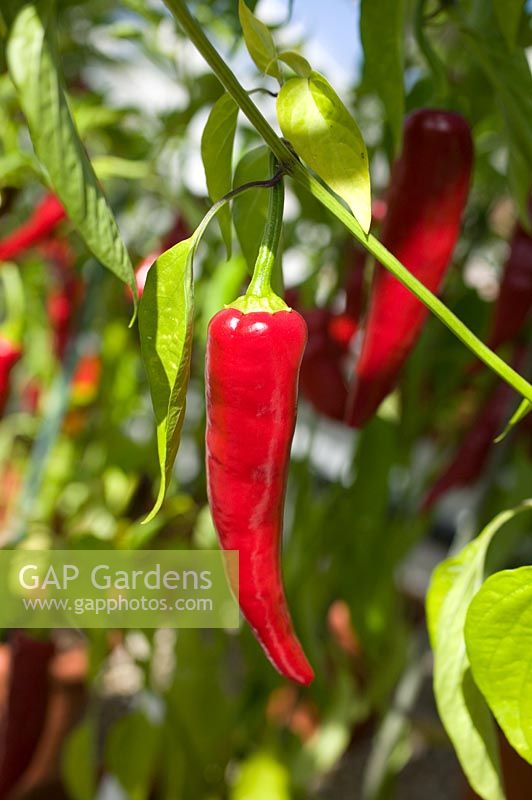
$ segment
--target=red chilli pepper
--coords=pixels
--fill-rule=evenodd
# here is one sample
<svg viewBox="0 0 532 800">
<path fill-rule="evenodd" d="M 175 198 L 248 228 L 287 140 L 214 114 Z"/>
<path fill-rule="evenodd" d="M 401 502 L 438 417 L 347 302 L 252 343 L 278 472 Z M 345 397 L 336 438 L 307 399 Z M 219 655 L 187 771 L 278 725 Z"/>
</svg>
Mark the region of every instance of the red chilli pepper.
<svg viewBox="0 0 532 800">
<path fill-rule="evenodd" d="M 71 390 L 71 399 L 74 405 L 79 406 L 84 406 L 88 405 L 94 401 L 97 395 L 101 378 L 102 366 L 102 362 L 99 354 L 89 354 L 82 355 L 79 361 L 72 379 Z"/>
<path fill-rule="evenodd" d="M 343 313 L 333 313 L 327 309 L 313 309 L 300 311 L 308 325 L 308 345 L 305 351 L 300 372 L 300 385 L 301 393 L 316 411 L 334 420 L 343 421 L 345 417 L 348 395 L 348 387 L 345 375 L 344 362 L 354 336 L 357 332 L 362 309 L 365 253 L 358 250 L 350 250 L 345 289 L 345 308 Z"/>
<path fill-rule="evenodd" d="M 497 349 L 513 339 L 520 331 L 527 319 L 532 308 L 532 238 L 518 223 L 512 238 L 509 255 L 505 265 L 498 299 L 496 305 L 489 338 L 488 345 L 491 349 Z M 532 215 L 532 199 L 529 205 L 529 215 Z"/>
<path fill-rule="evenodd" d="M 47 236 L 66 216 L 65 210 L 55 195 L 48 193 L 35 209 L 29 219 L 0 242 L 0 260 L 10 260 L 39 242 Z"/>
<path fill-rule="evenodd" d="M 512 389 L 504 382 L 500 382 L 495 388 L 472 428 L 466 434 L 452 459 L 425 497 L 422 503 L 422 510 L 427 511 L 445 494 L 451 489 L 473 485 L 480 476 L 486 465 L 496 437 L 501 431 L 513 394 Z"/>
<path fill-rule="evenodd" d="M 20 345 L 12 341 L 4 336 L 0 335 L 0 414 L 2 414 L 7 403 L 10 386 L 10 378 L 12 370 L 22 355 L 22 349 Z"/>
<path fill-rule="evenodd" d="M 8 797 L 28 766 L 39 740 L 44 724 L 50 689 L 48 669 L 55 647 L 50 643 L 33 639 L 21 632 L 14 632 L 10 642 L 11 660 L 9 674 L 8 695 L 0 726 L 0 798 Z"/>
<path fill-rule="evenodd" d="M 318 412 L 332 419 L 340 421 L 344 420 L 348 391 L 347 384 L 342 367 L 342 358 L 345 353 L 345 347 L 340 346 L 332 337 L 330 327 L 338 320 L 326 309 L 312 309 L 302 312 L 308 327 L 308 344 L 303 357 L 299 380 L 301 393 Z"/>
<path fill-rule="evenodd" d="M 71 333 L 76 312 L 81 300 L 83 291 L 83 285 L 74 268 L 74 253 L 67 242 L 56 239 L 49 239 L 41 245 L 40 250 L 53 267 L 55 274 L 55 284 L 48 295 L 47 304 L 48 318 L 51 324 L 53 335 L 54 352 L 59 359 L 63 358 Z"/>
<path fill-rule="evenodd" d="M 381 242 L 432 292 L 439 289 L 448 267 L 459 233 L 462 214 L 466 203 L 473 157 L 473 145 L 468 124 L 460 115 L 444 111 L 427 109 L 418 111 L 409 116 L 405 125 L 402 155 L 394 166 L 387 201 L 387 213 L 382 227 Z M 417 340 L 428 312 L 421 302 L 380 264 L 376 266 L 361 354 L 357 364 L 348 416 L 349 423 L 359 428 L 366 423 L 396 384 L 405 361 Z"/>
<path fill-rule="evenodd" d="M 269 218 L 252 280 L 246 294 L 214 316 L 208 328 L 206 367 L 206 460 L 209 503 L 222 549 L 239 550 L 239 602 L 241 610 L 271 662 L 281 674 L 301 684 L 308 685 L 315 675 L 294 632 L 283 588 L 280 565 L 280 550 L 287 471 L 296 415 L 298 374 L 307 336 L 304 319 L 271 291 L 270 279 L 282 225 L 283 189 L 279 182 L 272 191 Z"/>
</svg>

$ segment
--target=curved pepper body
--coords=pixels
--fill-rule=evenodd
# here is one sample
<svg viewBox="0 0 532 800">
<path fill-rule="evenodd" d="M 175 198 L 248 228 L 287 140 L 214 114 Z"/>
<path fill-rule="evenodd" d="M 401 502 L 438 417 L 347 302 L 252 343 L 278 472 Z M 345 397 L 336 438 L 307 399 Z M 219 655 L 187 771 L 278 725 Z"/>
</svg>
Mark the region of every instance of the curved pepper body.
<svg viewBox="0 0 532 800">
<path fill-rule="evenodd" d="M 519 333 L 532 309 L 532 237 L 518 224 L 514 233 L 511 243 L 510 251 L 504 270 L 488 343 L 491 349 L 497 349 L 513 339 Z M 529 207 L 532 213 L 532 202 Z"/>
<path fill-rule="evenodd" d="M 10 385 L 10 379 L 11 373 L 15 365 L 21 357 L 22 353 L 21 346 L 6 338 L 0 336 L 0 414 L 3 413 L 8 397 Z"/>
<path fill-rule="evenodd" d="M 287 471 L 296 415 L 298 375 L 307 336 L 305 322 L 296 311 L 254 312 L 245 313 L 229 307 L 215 315 L 209 324 L 206 360 L 206 398 L 207 410 L 206 453 L 208 496 L 215 526 L 223 549 L 239 551 L 239 602 L 242 611 L 270 660 L 280 673 L 301 684 L 309 684 L 313 678 L 313 671 L 294 632 L 283 588 L 280 565 L 280 550 Z"/>
<path fill-rule="evenodd" d="M 330 329 L 338 319 L 327 309 L 309 309 L 301 312 L 308 326 L 308 344 L 302 360 L 299 383 L 301 393 L 316 411 L 332 419 L 340 421 L 344 420 L 348 390 L 342 367 L 342 358 L 347 349 L 333 339 Z"/>
<path fill-rule="evenodd" d="M 497 385 L 471 429 L 465 435 L 453 458 L 445 468 L 425 497 L 422 503 L 422 510 L 429 510 L 448 490 L 472 485 L 480 476 L 486 465 L 496 437 L 500 433 L 509 408 L 513 393 L 511 389 L 506 383 L 502 382 Z"/>
<path fill-rule="evenodd" d="M 66 216 L 63 206 L 55 195 L 48 193 L 35 209 L 29 219 L 0 242 L 0 260 L 9 260 L 36 244 L 46 237 Z"/>
<path fill-rule="evenodd" d="M 430 291 L 438 291 L 446 272 L 459 234 L 462 214 L 466 203 L 473 157 L 473 145 L 468 124 L 460 115 L 444 111 L 426 109 L 414 113 L 406 120 L 402 154 L 394 166 L 387 201 L 387 212 L 382 228 L 381 241 Z M 357 427 L 364 425 L 396 384 L 401 370 L 420 333 L 428 312 L 420 301 L 381 265 L 376 265 L 363 342 L 348 411 L 348 422 Z"/>
</svg>

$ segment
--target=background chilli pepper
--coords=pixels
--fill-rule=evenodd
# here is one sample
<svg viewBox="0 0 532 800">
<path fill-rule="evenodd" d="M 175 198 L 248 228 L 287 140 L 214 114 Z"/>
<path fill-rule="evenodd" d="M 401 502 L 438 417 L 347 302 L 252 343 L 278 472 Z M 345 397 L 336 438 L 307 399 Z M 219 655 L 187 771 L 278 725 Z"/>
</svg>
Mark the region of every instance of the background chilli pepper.
<svg viewBox="0 0 532 800">
<path fill-rule="evenodd" d="M 303 357 L 300 375 L 300 388 L 302 394 L 318 412 L 330 418 L 340 421 L 344 420 L 348 391 L 347 384 L 342 366 L 342 359 L 345 353 L 345 347 L 340 346 L 331 335 L 330 328 L 336 320 L 328 309 L 312 309 L 301 312 L 308 326 L 308 344 Z"/>
<path fill-rule="evenodd" d="M 29 219 L 0 242 L 0 260 L 9 260 L 36 244 L 46 237 L 66 216 L 65 210 L 56 196 L 48 192 L 35 209 Z"/>
<path fill-rule="evenodd" d="M 206 460 L 209 503 L 222 548 L 239 551 L 239 605 L 270 660 L 280 673 L 298 683 L 309 684 L 315 675 L 293 630 L 281 578 L 280 555 L 285 492 L 290 452 L 296 417 L 298 375 L 307 337 L 306 324 L 299 313 L 290 309 L 271 289 L 271 276 L 281 231 L 284 195 L 282 183 L 272 189 L 268 219 L 251 283 L 245 295 L 215 315 L 209 324 L 206 357 Z"/>
<path fill-rule="evenodd" d="M 461 219 L 467 198 L 473 157 L 473 147 L 468 124 L 460 115 L 440 110 L 425 109 L 414 113 L 406 120 L 402 154 L 393 169 L 381 237 L 382 243 L 431 291 L 438 291 L 448 266 L 459 234 Z M 395 278 L 381 266 L 376 265 L 361 353 L 356 368 L 348 414 L 348 422 L 357 427 L 363 426 L 375 412 L 382 401 L 395 386 L 404 363 L 417 340 L 428 313 L 425 307 Z"/>
<path fill-rule="evenodd" d="M 54 647 L 52 643 L 34 639 L 21 632 L 16 632 L 12 635 L 10 646 L 11 656 L 10 660 L 7 703 L 0 724 L 0 798 L 6 798 L 27 767 L 39 739 L 44 723 L 49 694 L 49 682 L 48 667 L 54 652 Z"/>
<path fill-rule="evenodd" d="M 335 313 L 325 308 L 300 310 L 308 326 L 308 344 L 303 357 L 300 374 L 300 387 L 301 393 L 314 409 L 325 416 L 338 421 L 345 421 L 348 396 L 348 384 L 346 378 L 344 361 L 358 328 L 362 311 L 365 255 L 363 251 L 350 247 L 345 285 L 345 305 L 343 313 Z M 293 295 L 297 302 L 297 292 Z"/>
<path fill-rule="evenodd" d="M 83 292 L 83 284 L 75 269 L 74 262 L 75 258 L 74 253 L 67 241 L 51 238 L 43 243 L 39 248 L 52 267 L 54 275 L 54 282 L 47 299 L 47 315 L 52 328 L 54 352 L 59 359 L 63 358 L 72 330 L 75 315 L 81 301 Z"/>
<path fill-rule="evenodd" d="M 11 373 L 14 367 L 22 355 L 22 350 L 21 346 L 0 334 L 0 414 L 2 414 L 5 408 L 9 394 Z"/>
<path fill-rule="evenodd" d="M 422 510 L 427 511 L 444 495 L 451 489 L 473 485 L 482 474 L 494 445 L 494 440 L 500 432 L 510 409 L 512 399 L 516 395 L 506 383 L 500 382 L 493 390 L 486 403 L 472 427 L 464 436 L 459 447 L 450 461 L 427 494 L 422 502 Z"/>
<path fill-rule="evenodd" d="M 511 340 L 518 334 L 526 321 L 532 307 L 532 238 L 518 223 L 511 241 L 509 255 L 504 267 L 499 296 L 495 308 L 488 344 L 492 349 L 497 349 Z M 529 216 L 532 217 L 532 199 L 529 203 Z"/>
</svg>

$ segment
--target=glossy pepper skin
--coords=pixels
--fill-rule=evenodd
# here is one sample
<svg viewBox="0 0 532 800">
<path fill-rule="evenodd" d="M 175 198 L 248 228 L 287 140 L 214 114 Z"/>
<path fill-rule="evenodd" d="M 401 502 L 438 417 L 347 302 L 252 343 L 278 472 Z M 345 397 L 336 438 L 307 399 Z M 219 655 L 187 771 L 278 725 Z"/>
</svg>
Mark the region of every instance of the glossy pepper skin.
<svg viewBox="0 0 532 800">
<path fill-rule="evenodd" d="M 497 349 L 512 340 L 518 335 L 530 314 L 532 307 L 532 238 L 518 223 L 512 238 L 509 255 L 504 268 L 499 295 L 496 305 L 488 343 L 491 349 Z M 532 199 L 529 205 L 529 216 L 532 216 Z"/>
<path fill-rule="evenodd" d="M 467 199 L 473 156 L 473 145 L 468 124 L 460 115 L 440 110 L 423 109 L 410 115 L 405 124 L 402 154 L 393 168 L 387 202 L 387 210 L 380 237 L 384 245 L 431 291 L 438 291 L 450 262 L 453 250 L 459 235 L 462 215 Z M 357 365 L 348 412 L 348 423 L 360 428 L 368 421 L 397 382 L 402 368 L 420 333 L 428 312 L 421 302 L 381 265 L 376 265 L 361 352 Z"/>
<path fill-rule="evenodd" d="M 209 325 L 206 358 L 206 404 L 207 408 L 206 457 L 208 494 L 214 522 L 222 548 L 239 551 L 239 603 L 242 611 L 271 662 L 281 674 L 301 684 L 309 684 L 315 675 L 294 632 L 287 605 L 281 577 L 280 556 L 285 491 L 290 451 L 296 416 L 298 375 L 307 335 L 305 322 L 296 311 L 251 311 L 246 313 L 229 306 L 214 316 Z"/>
<path fill-rule="evenodd" d="M 19 344 L 13 342 L 4 336 L 0 335 L 0 414 L 2 414 L 5 408 L 9 394 L 11 373 L 14 367 L 22 355 L 22 350 Z"/>
<path fill-rule="evenodd" d="M 55 195 L 48 193 L 35 209 L 29 219 L 0 242 L 0 260 L 10 260 L 39 242 L 47 236 L 66 216 L 65 210 Z"/>
</svg>

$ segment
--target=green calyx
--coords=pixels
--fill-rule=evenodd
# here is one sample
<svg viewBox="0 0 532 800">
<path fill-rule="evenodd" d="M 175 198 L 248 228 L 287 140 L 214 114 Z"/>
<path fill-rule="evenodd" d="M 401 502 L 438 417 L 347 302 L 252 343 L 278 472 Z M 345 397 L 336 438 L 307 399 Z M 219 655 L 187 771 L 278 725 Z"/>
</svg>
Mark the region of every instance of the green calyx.
<svg viewBox="0 0 532 800">
<path fill-rule="evenodd" d="M 230 304 L 230 307 L 235 308 L 245 313 L 260 311 L 271 313 L 290 310 L 286 303 L 273 290 L 271 284 L 273 271 L 277 255 L 282 227 L 284 206 L 284 185 L 281 177 L 273 186 L 271 190 L 267 219 L 252 278 L 246 293 Z M 278 165 L 272 153 L 271 159 L 272 169 L 272 175 L 276 176 Z"/>
<path fill-rule="evenodd" d="M 253 312 L 258 312 L 275 313 L 281 311 L 291 311 L 290 307 L 286 304 L 284 300 L 271 291 L 269 295 L 261 296 L 251 295 L 247 293 L 241 296 L 227 306 L 239 310 L 245 314 Z"/>
</svg>

